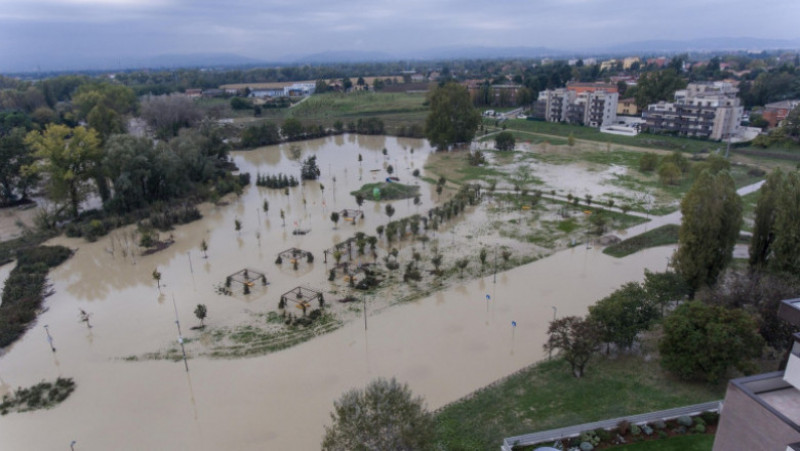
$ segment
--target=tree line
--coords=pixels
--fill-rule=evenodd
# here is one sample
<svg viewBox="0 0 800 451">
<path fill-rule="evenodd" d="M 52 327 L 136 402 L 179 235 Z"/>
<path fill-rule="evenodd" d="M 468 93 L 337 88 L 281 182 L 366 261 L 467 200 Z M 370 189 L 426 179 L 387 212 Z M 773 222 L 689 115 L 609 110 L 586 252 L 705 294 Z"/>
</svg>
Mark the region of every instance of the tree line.
<svg viewBox="0 0 800 451">
<path fill-rule="evenodd" d="M 761 357 L 765 347 L 781 358 L 781 365 L 785 365 L 793 342 L 792 336 L 799 329 L 778 318 L 778 309 L 782 300 L 795 297 L 800 289 L 800 236 L 797 225 L 800 221 L 800 173 L 777 170 L 768 176 L 757 202 L 748 268 L 743 269 L 731 268 L 732 254 L 742 223 L 742 204 L 728 170 L 713 171 L 707 168 L 701 172 L 681 203 L 682 219 L 677 250 L 670 263 L 671 270 L 663 273 L 645 272 L 644 283 L 630 282 L 591 306 L 587 318 L 572 316 L 551 321 L 545 350 L 558 352 L 571 364 L 575 377 L 583 376 L 587 363 L 605 347 L 607 353 L 612 348 L 623 351 L 631 348 L 646 330 L 659 323 L 663 333 L 658 345 L 662 367 L 682 378 L 716 383 L 727 378 L 733 368 L 746 374 L 756 370 L 753 359 Z"/>
</svg>

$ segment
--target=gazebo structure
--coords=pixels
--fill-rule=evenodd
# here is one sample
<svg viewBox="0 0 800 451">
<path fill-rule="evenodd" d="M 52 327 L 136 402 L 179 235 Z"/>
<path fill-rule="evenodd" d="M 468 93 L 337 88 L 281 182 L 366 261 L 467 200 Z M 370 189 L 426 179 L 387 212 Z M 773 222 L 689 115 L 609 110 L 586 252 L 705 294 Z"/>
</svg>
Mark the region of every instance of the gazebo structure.
<svg viewBox="0 0 800 451">
<path fill-rule="evenodd" d="M 321 308 L 324 304 L 324 298 L 322 292 L 309 288 L 299 286 L 282 294 L 279 303 L 279 308 L 285 308 L 288 302 L 293 302 L 297 308 L 303 310 L 303 314 L 305 314 L 306 310 L 311 306 L 312 302 L 316 300 Z"/>
<path fill-rule="evenodd" d="M 268 284 L 265 274 L 256 270 L 248 268 L 245 268 L 226 277 L 225 286 L 229 289 L 232 283 L 236 283 L 242 286 L 244 294 L 249 294 L 251 289 L 258 284 L 265 286 Z"/>
<path fill-rule="evenodd" d="M 360 217 L 363 221 L 364 215 L 363 210 L 349 209 L 342 209 L 339 213 L 341 219 L 346 222 L 351 222 L 355 225 L 356 222 Z"/>
<path fill-rule="evenodd" d="M 313 254 L 309 251 L 304 250 L 292 247 L 279 253 L 275 263 L 280 265 L 285 261 L 290 262 L 295 270 L 298 269 L 300 262 L 313 263 Z"/>
<path fill-rule="evenodd" d="M 332 258 L 336 252 L 340 252 L 340 261 L 346 261 L 348 262 L 353 260 L 354 254 L 357 254 L 356 242 L 355 238 L 351 237 L 344 241 L 336 244 L 330 248 L 323 250 L 324 260 L 326 264 L 329 254 Z"/>
</svg>

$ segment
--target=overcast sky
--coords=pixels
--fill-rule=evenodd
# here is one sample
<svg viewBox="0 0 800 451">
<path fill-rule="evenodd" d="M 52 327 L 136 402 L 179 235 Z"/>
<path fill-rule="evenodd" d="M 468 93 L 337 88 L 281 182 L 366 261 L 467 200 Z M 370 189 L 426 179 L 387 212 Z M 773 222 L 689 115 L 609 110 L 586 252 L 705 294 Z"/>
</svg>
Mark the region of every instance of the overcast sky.
<svg viewBox="0 0 800 451">
<path fill-rule="evenodd" d="M 229 52 L 266 61 L 326 51 L 375 51 L 406 54 L 422 49 L 451 46 L 543 46 L 566 50 L 653 39 L 687 40 L 695 38 L 741 36 L 777 39 L 799 39 L 800 0 L 458 0 L 129 0 L 0 0 L 0 70 L 16 69 L 21 66 L 53 68 L 71 59 L 82 61 L 103 60 L 117 61 L 166 54 Z"/>
</svg>

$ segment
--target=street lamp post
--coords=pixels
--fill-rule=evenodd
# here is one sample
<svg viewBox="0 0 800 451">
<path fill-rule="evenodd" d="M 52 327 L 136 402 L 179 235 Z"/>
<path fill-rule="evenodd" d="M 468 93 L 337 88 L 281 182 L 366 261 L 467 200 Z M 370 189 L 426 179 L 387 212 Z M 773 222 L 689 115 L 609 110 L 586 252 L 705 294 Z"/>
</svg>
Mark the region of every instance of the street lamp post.
<svg viewBox="0 0 800 451">
<path fill-rule="evenodd" d="M 557 308 L 556 306 L 552 306 L 553 312 L 553 321 L 557 320 L 556 319 L 557 312 Z M 551 360 L 552 358 L 552 348 L 548 348 L 548 359 Z"/>
<path fill-rule="evenodd" d="M 50 346 L 52 352 L 55 353 L 56 349 L 53 344 L 53 339 L 49 331 L 48 325 L 43 326 L 46 332 L 47 338 L 47 340 Z"/>
<path fill-rule="evenodd" d="M 496 283 L 497 265 L 497 244 L 495 245 L 494 254 L 494 268 L 493 283 Z"/>
</svg>

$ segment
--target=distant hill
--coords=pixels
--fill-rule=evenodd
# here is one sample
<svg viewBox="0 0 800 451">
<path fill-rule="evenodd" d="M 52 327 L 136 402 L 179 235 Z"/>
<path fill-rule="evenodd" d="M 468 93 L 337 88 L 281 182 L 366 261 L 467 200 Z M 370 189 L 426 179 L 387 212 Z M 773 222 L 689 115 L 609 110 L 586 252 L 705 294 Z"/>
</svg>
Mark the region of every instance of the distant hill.
<svg viewBox="0 0 800 451">
<path fill-rule="evenodd" d="M 681 41 L 677 40 L 651 40 L 626 43 L 605 47 L 585 49 L 588 53 L 639 53 L 643 52 L 652 53 L 662 52 L 667 53 L 676 53 L 698 51 L 754 51 L 784 49 L 800 49 L 800 40 L 789 40 L 750 38 L 746 37 L 726 38 L 719 38 L 706 38 Z"/>
<path fill-rule="evenodd" d="M 318 63 L 323 64 L 338 63 L 366 62 L 377 61 L 391 61 L 399 59 L 398 57 L 387 53 L 381 52 L 347 51 L 329 51 L 300 56 L 286 56 L 281 59 L 284 61 L 290 61 L 297 64 Z"/>
<path fill-rule="evenodd" d="M 541 58 L 546 57 L 560 59 L 575 57 L 640 55 L 645 54 L 671 54 L 688 52 L 735 51 L 753 51 L 787 49 L 800 49 L 800 39 L 793 40 L 740 37 L 731 38 L 716 37 L 690 40 L 652 40 L 623 43 L 607 46 L 558 49 L 536 46 L 504 46 L 498 47 L 476 46 L 451 46 L 391 52 L 377 51 L 351 51 L 345 50 L 329 51 L 307 54 L 298 53 L 277 58 L 260 58 L 254 55 L 249 57 L 231 53 L 212 53 L 166 54 L 146 57 L 106 56 L 55 55 L 38 59 L 29 55 L 14 55 L 0 59 L 0 72 L 74 71 L 113 70 L 148 68 L 211 68 L 305 64 L 322 64 L 363 62 L 414 61 L 462 59 Z"/>
<path fill-rule="evenodd" d="M 149 58 L 141 58 L 137 60 L 132 60 L 135 66 L 154 68 L 202 67 L 225 66 L 239 66 L 246 65 L 267 64 L 267 61 L 238 55 L 230 53 L 195 53 L 193 54 L 171 54 L 159 55 Z"/>
</svg>

